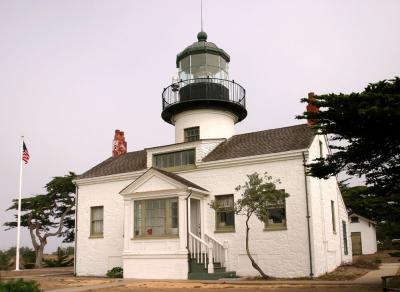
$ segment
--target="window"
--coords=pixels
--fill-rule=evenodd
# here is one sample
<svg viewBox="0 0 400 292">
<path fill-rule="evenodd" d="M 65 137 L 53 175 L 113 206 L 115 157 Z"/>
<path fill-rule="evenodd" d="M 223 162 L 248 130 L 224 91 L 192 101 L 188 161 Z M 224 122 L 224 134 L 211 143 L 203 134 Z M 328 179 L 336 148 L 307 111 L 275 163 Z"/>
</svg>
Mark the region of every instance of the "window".
<svg viewBox="0 0 400 292">
<path fill-rule="evenodd" d="M 335 214 L 335 210 L 334 201 L 331 200 L 331 209 L 332 225 L 333 233 L 336 233 L 336 225 Z"/>
<path fill-rule="evenodd" d="M 198 141 L 200 139 L 199 128 L 200 127 L 191 127 L 193 128 L 188 128 L 184 129 L 184 141 L 187 142 Z"/>
<path fill-rule="evenodd" d="M 277 204 L 271 204 L 267 205 L 267 217 L 264 223 L 265 223 L 265 230 L 275 230 L 286 229 L 286 214 L 285 199 L 280 200 L 282 201 L 275 203 Z"/>
<path fill-rule="evenodd" d="M 353 216 L 350 218 L 351 222 L 352 223 L 359 223 L 359 217 L 357 216 Z"/>
<path fill-rule="evenodd" d="M 234 201 L 234 196 L 232 195 L 220 195 L 215 197 L 215 201 L 217 206 L 218 206 L 216 213 L 216 231 L 219 232 L 225 232 L 234 231 L 235 229 L 235 224 Z"/>
<path fill-rule="evenodd" d="M 342 221 L 343 233 L 344 250 L 344 254 L 347 255 L 348 255 L 348 250 L 347 233 L 347 229 L 346 222 L 344 221 Z"/>
<path fill-rule="evenodd" d="M 185 150 L 176 152 L 172 152 L 160 154 L 157 154 L 153 156 L 153 166 L 160 168 L 169 168 L 186 166 L 195 164 L 195 152 L 194 148 L 189 150 Z"/>
<path fill-rule="evenodd" d="M 167 199 L 141 200 L 134 202 L 134 237 L 146 237 L 150 238 L 178 236 L 178 202 L 177 198 L 169 198 Z"/>
<path fill-rule="evenodd" d="M 320 158 L 323 158 L 323 144 L 320 140 L 319 142 L 319 146 Z"/>
<path fill-rule="evenodd" d="M 91 222 L 90 235 L 95 237 L 98 236 L 100 237 L 103 236 L 103 206 L 98 206 L 96 207 L 91 207 Z"/>
</svg>

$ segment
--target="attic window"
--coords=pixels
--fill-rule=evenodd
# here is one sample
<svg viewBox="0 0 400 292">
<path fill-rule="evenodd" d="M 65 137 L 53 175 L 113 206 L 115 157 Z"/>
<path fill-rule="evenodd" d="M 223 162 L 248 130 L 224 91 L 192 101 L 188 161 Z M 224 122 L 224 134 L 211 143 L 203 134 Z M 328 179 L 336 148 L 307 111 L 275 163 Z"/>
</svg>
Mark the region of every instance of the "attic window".
<svg viewBox="0 0 400 292">
<path fill-rule="evenodd" d="M 359 217 L 356 216 L 352 216 L 351 219 L 351 223 L 359 223 Z"/>
<path fill-rule="evenodd" d="M 159 154 L 155 154 L 153 157 L 153 166 L 164 169 L 167 168 L 178 168 L 178 167 L 194 165 L 195 163 L 195 149 L 188 149 L 190 150 L 185 150 L 174 152 L 165 153 Z"/>
</svg>

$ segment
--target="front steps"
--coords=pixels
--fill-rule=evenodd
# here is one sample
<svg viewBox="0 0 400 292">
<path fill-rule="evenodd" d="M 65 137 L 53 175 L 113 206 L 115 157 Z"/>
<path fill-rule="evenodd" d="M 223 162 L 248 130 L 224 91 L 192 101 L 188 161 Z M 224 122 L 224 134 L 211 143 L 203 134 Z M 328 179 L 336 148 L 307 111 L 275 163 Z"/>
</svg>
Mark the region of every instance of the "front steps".
<svg viewBox="0 0 400 292">
<path fill-rule="evenodd" d="M 197 259 L 191 259 L 190 262 L 190 271 L 188 274 L 188 279 L 197 280 L 217 280 L 223 278 L 237 278 L 236 273 L 235 271 L 229 271 L 227 272 L 225 267 L 221 267 L 221 263 L 214 263 L 214 273 L 208 273 L 207 268 L 206 268 L 204 263 L 197 263 Z M 208 258 L 207 261 L 208 263 Z"/>
</svg>

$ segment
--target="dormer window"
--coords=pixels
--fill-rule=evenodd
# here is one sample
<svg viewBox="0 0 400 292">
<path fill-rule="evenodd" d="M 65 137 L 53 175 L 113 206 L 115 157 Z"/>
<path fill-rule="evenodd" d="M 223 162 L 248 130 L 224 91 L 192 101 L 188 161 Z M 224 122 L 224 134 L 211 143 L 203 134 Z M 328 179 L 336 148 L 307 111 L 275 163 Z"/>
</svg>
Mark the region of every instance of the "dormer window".
<svg viewBox="0 0 400 292">
<path fill-rule="evenodd" d="M 199 127 L 190 127 L 192 128 L 188 128 L 184 129 L 184 141 L 186 142 L 190 142 L 197 141 L 201 138 L 200 137 Z"/>
<path fill-rule="evenodd" d="M 153 155 L 153 166 L 164 169 L 167 168 L 180 168 L 182 167 L 195 165 L 195 149 L 187 149 L 189 150 L 184 150 L 180 151 L 157 154 Z"/>
</svg>

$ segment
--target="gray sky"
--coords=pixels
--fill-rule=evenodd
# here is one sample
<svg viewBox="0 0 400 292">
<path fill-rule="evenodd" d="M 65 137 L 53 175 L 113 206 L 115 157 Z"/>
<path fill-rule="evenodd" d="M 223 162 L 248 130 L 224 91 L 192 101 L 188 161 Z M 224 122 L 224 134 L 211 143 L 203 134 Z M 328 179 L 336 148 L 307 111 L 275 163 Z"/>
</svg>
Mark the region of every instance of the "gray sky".
<svg viewBox="0 0 400 292">
<path fill-rule="evenodd" d="M 200 28 L 199 0 L 93 1 L 83 0 L 46 0 L 28 1 L 0 0 L 0 225 L 12 218 L 12 212 L 4 212 L 18 192 L 20 136 L 24 135 L 32 159 L 24 169 L 23 195 L 42 193 L 42 188 L 53 176 L 66 174 L 69 170 L 81 173 L 110 156 L 114 129 L 124 130 L 130 151 L 174 142 L 174 129 L 160 118 L 162 89 L 170 84 L 172 76 L 176 74 L 175 61 L 176 54 L 194 41 Z M 231 54 L 230 77 L 247 89 L 248 118 L 236 126 L 236 134 L 302 123 L 293 117 L 302 112 L 305 105 L 298 101 L 310 91 L 320 93 L 361 91 L 368 83 L 398 76 L 400 67 L 400 1 L 335 0 L 331 1 L 262 1 L 204 0 L 204 28 L 210 40 Z M 0 229 L 0 249 L 15 245 L 16 230 L 6 231 Z M 57 240 L 50 240 L 47 251 L 52 251 L 59 244 Z M 31 245 L 28 233 L 23 231 L 23 245 Z"/>
</svg>

